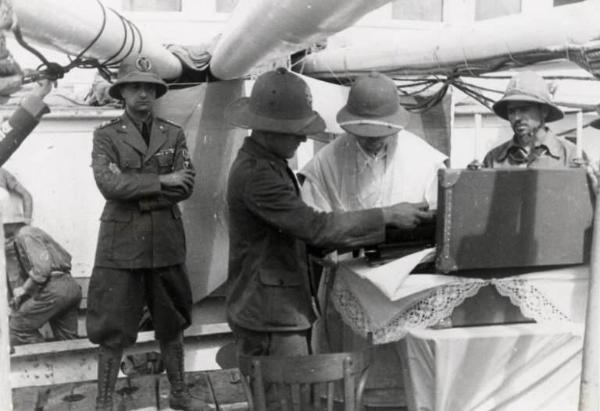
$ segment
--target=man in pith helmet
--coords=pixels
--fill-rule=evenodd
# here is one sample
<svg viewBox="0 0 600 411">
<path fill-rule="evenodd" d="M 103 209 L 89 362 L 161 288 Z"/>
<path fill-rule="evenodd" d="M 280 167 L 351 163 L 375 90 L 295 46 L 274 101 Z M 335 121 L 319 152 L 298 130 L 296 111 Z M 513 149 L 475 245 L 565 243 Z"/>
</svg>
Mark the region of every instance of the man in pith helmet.
<svg viewBox="0 0 600 411">
<path fill-rule="evenodd" d="M 377 71 L 357 78 L 351 87 L 346 103 L 337 113 L 337 122 L 345 132 L 320 150 L 304 167 L 299 173 L 305 178 L 302 187 L 302 197 L 307 204 L 321 211 L 353 211 L 405 202 L 408 207 L 425 210 L 437 208 L 437 173 L 440 168 L 444 168 L 447 157 L 422 139 L 405 129 L 409 122 L 409 114 L 400 104 L 397 88 L 392 79 Z M 322 314 L 328 320 L 315 323 L 313 338 L 314 344 L 322 350 L 343 350 L 343 325 L 338 312 L 326 302 L 328 291 L 324 284 L 332 284 L 331 277 L 335 272 L 327 265 L 323 271 L 320 287 L 320 305 L 327 310 Z M 380 355 L 378 350 L 374 355 Z"/>
<path fill-rule="evenodd" d="M 385 206 L 400 202 L 414 203 L 415 207 L 435 209 L 437 204 L 437 170 L 443 168 L 447 157 L 423 140 L 405 129 L 410 117 L 400 103 L 396 86 L 392 80 L 381 73 L 374 72 L 358 78 L 351 87 L 346 105 L 337 113 L 337 122 L 346 132 L 319 151 L 300 172 L 305 178 L 302 188 L 303 199 L 311 206 L 324 211 L 346 211 Z"/>
<path fill-rule="evenodd" d="M 91 341 L 100 345 L 98 357 L 98 394 L 96 406 L 98 410 L 110 410 L 123 349 L 135 343 L 144 304 L 149 309 L 171 387 L 169 402 L 171 408 L 179 410 L 199 410 L 204 408 L 204 402 L 192 397 L 185 383 L 184 364 L 183 330 L 190 325 L 192 299 L 190 285 L 184 267 L 186 249 L 184 231 L 178 203 L 191 195 L 194 183 L 194 171 L 190 161 L 184 133 L 181 127 L 155 116 L 152 111 L 155 100 L 167 92 L 167 86 L 153 69 L 151 61 L 141 55 L 132 63 L 122 64 L 117 79 L 108 92 L 111 96 L 124 101 L 125 109 L 121 116 L 94 130 L 92 166 L 97 186 L 107 201 L 102 214 L 95 261 L 88 292 L 87 333 Z"/>
<path fill-rule="evenodd" d="M 319 133 L 325 129 L 325 123 L 319 114 L 312 109 L 311 91 L 303 79 L 282 68 L 258 76 L 250 97 L 241 98 L 228 106 L 225 113 L 226 118 L 231 124 L 251 130 L 231 168 L 228 184 L 229 227 L 230 241 L 229 274 L 230 287 L 227 302 L 227 316 L 237 342 L 238 353 L 249 355 L 301 355 L 310 353 L 308 338 L 315 316 L 312 303 L 314 284 L 310 284 L 306 260 L 306 244 L 330 249 L 380 243 L 384 241 L 386 225 L 408 228 L 433 217 L 430 212 L 405 204 L 347 212 L 320 212 L 303 202 L 296 177 L 287 164 L 287 160 L 293 157 L 300 143 L 306 141 L 307 135 Z"/>
<path fill-rule="evenodd" d="M 546 124 L 563 118 L 563 112 L 551 100 L 547 84 L 542 77 L 532 71 L 524 71 L 516 74 L 509 82 L 503 97 L 493 105 L 494 112 L 500 117 L 509 121 L 514 133 L 512 139 L 490 150 L 485 157 L 483 163 L 484 167 L 497 168 L 517 167 L 522 168 L 561 168 L 575 165 L 574 160 L 578 160 L 576 146 L 565 139 L 555 136 Z"/>
</svg>

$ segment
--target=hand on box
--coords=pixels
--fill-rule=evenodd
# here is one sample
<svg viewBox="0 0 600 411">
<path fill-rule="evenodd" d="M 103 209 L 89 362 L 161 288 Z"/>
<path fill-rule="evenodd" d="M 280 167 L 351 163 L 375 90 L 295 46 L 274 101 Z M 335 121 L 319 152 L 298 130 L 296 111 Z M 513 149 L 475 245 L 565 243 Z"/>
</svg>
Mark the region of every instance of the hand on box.
<svg viewBox="0 0 600 411">
<path fill-rule="evenodd" d="M 435 215 L 435 210 L 429 210 L 429 206 L 426 202 L 416 203 L 408 203 L 398 203 L 394 205 L 383 208 L 385 224 L 394 226 L 398 228 L 415 228 L 419 223 L 432 220 Z"/>
</svg>

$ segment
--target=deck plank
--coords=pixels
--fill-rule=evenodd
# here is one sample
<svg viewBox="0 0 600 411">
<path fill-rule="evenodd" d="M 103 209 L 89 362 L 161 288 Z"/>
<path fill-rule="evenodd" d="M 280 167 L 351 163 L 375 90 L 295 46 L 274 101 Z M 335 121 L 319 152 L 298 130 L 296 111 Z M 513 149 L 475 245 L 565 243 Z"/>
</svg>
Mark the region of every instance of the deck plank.
<svg viewBox="0 0 600 411">
<path fill-rule="evenodd" d="M 249 409 L 246 396 L 243 387 L 240 373 L 238 368 L 231 369 L 211 371 L 207 373 L 215 398 L 215 403 L 218 404 L 221 411 L 240 411 Z"/>
<path fill-rule="evenodd" d="M 228 370 L 215 370 L 186 373 L 186 380 L 191 393 L 196 397 L 204 401 L 210 409 L 226 411 L 244 411 L 248 409 L 246 398 L 239 377 L 239 370 L 235 369 Z M 13 389 L 13 411 L 30 411 L 35 409 L 36 401 L 40 393 L 48 392 L 47 400 L 44 404 L 44 411 L 85 410 L 90 410 L 94 409 L 96 395 L 96 381 L 86 381 L 79 383 L 74 383 Z M 163 373 L 155 376 L 151 375 L 128 378 L 120 378 L 117 383 L 114 404 L 115 409 L 138 410 L 156 410 L 157 391 L 158 386 L 158 400 L 161 410 L 169 410 L 168 404 L 169 384 L 166 375 Z"/>
<path fill-rule="evenodd" d="M 72 340 L 15 347 L 15 352 L 11 357 L 11 368 L 10 381 L 13 388 L 54 384 L 72 383 L 91 380 L 96 377 L 96 366 L 97 346 L 86 340 Z M 217 353 L 222 346 L 231 342 L 233 338 L 227 324 L 215 324 L 190 327 L 184 334 L 186 371 L 203 371 L 215 369 L 219 367 L 216 361 Z M 136 345 L 127 349 L 124 354 L 135 354 L 152 351 L 159 351 L 158 343 L 154 339 L 154 332 L 140 333 Z"/>
</svg>

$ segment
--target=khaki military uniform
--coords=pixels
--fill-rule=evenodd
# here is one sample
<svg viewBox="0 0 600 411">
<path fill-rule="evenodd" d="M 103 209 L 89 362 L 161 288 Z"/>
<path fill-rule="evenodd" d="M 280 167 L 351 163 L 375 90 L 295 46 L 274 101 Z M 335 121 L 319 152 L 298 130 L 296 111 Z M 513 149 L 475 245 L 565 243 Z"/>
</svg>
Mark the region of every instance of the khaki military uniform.
<svg viewBox="0 0 600 411">
<path fill-rule="evenodd" d="M 185 236 L 178 202 L 189 197 L 192 190 L 168 190 L 160 186 L 159 175 L 191 166 L 183 130 L 177 125 L 156 117 L 153 119 L 148 145 L 130 118 L 125 114 L 94 130 L 92 166 L 97 186 L 107 201 L 102 213 L 94 269 L 90 283 L 87 324 L 90 341 L 108 346 L 123 347 L 135 343 L 138 323 L 145 303 L 151 311 L 158 339 L 170 339 L 190 324 L 191 294 L 189 283 L 183 267 L 185 259 Z"/>
<path fill-rule="evenodd" d="M 35 286 L 31 293 L 18 308 L 12 311 L 9 318 L 10 337 L 11 345 L 38 343 L 46 341 L 39 330 L 45 323 L 49 323 L 55 339 L 64 340 L 77 338 L 77 314 L 82 295 L 81 288 L 71 275 L 71 255 L 48 234 L 39 228 L 28 226 L 22 226 L 15 235 L 12 242 L 12 252 L 7 254 L 7 273 L 20 276 L 23 280 L 30 278 Z"/>
</svg>

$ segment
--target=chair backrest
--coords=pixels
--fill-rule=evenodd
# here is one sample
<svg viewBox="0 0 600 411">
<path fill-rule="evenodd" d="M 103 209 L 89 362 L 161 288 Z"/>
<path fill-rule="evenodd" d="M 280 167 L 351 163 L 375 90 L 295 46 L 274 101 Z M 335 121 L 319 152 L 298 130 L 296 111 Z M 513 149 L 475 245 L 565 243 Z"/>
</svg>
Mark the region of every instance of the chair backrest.
<svg viewBox="0 0 600 411">
<path fill-rule="evenodd" d="M 366 380 L 369 363 L 369 357 L 368 350 L 357 352 L 349 352 L 286 357 L 276 356 L 240 356 L 239 364 L 251 409 L 257 411 L 265 411 L 272 408 L 272 404 L 276 401 L 280 411 L 333 410 L 334 399 L 343 382 L 343 398 L 345 411 L 357 411 L 362 405 L 362 394 Z"/>
</svg>

